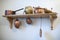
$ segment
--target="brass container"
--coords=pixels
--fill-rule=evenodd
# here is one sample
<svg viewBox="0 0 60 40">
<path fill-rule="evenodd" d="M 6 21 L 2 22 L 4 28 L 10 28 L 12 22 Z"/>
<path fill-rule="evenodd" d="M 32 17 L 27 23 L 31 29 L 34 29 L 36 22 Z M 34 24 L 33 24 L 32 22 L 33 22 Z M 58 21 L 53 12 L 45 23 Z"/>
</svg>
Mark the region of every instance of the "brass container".
<svg viewBox="0 0 60 40">
<path fill-rule="evenodd" d="M 28 14 L 33 14 L 33 7 L 29 6 L 28 6 L 26 7 L 25 8 L 25 13 Z"/>
</svg>

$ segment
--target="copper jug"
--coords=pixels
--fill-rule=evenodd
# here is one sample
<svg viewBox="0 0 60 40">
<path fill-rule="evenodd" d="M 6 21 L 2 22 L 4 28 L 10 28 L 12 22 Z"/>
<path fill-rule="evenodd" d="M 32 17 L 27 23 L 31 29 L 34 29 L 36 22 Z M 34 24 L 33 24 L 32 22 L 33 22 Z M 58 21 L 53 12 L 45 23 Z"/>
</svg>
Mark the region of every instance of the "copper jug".
<svg viewBox="0 0 60 40">
<path fill-rule="evenodd" d="M 19 20 L 20 19 L 16 19 L 14 23 L 15 27 L 18 28 L 20 27 L 21 23 Z"/>
<path fill-rule="evenodd" d="M 32 21 L 29 16 L 26 20 L 27 24 L 31 24 L 32 22 Z"/>
</svg>

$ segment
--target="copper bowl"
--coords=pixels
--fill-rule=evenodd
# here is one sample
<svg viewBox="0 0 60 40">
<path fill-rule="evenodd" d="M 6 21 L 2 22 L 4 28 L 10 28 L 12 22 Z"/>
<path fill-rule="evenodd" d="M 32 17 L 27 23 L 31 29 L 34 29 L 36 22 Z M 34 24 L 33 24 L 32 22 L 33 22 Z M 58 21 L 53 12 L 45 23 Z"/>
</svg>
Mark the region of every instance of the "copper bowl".
<svg viewBox="0 0 60 40">
<path fill-rule="evenodd" d="M 36 14 L 40 13 L 44 13 L 44 9 L 39 7 L 35 7 L 37 8 L 34 8 L 34 13 Z"/>
</svg>

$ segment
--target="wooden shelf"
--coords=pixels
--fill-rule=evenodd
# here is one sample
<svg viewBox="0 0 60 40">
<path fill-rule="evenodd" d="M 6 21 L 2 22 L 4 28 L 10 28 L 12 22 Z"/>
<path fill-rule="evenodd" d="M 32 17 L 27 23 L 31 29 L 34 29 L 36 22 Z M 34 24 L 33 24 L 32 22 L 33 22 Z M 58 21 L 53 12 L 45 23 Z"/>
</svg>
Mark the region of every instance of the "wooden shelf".
<svg viewBox="0 0 60 40">
<path fill-rule="evenodd" d="M 18 18 L 24 18 L 31 17 L 36 18 L 40 17 L 45 18 L 50 18 L 51 24 L 51 30 L 53 30 L 53 21 L 56 17 L 57 19 L 57 13 L 42 13 L 38 14 L 29 14 L 17 15 L 3 15 L 4 18 L 5 16 L 8 20 L 10 24 L 10 28 L 12 28 L 13 20 L 13 19 Z"/>
<path fill-rule="evenodd" d="M 41 17 L 45 18 L 50 16 L 50 15 L 54 17 L 52 18 L 56 18 L 56 16 L 57 18 L 56 13 L 48 13 L 50 14 L 46 13 L 44 14 L 42 13 L 38 14 L 29 14 L 17 15 L 3 15 L 3 17 L 8 17 L 17 18 L 21 18 L 32 17 Z"/>
</svg>

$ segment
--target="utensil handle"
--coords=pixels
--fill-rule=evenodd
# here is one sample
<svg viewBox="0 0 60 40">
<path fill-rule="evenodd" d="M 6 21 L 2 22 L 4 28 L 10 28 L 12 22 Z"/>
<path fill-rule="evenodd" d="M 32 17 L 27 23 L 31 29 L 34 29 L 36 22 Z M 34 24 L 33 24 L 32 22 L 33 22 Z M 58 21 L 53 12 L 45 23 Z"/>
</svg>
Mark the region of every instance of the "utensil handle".
<svg viewBox="0 0 60 40">
<path fill-rule="evenodd" d="M 22 9 L 15 10 L 15 12 L 19 11 L 24 9 L 25 8 L 20 8 Z"/>
</svg>

